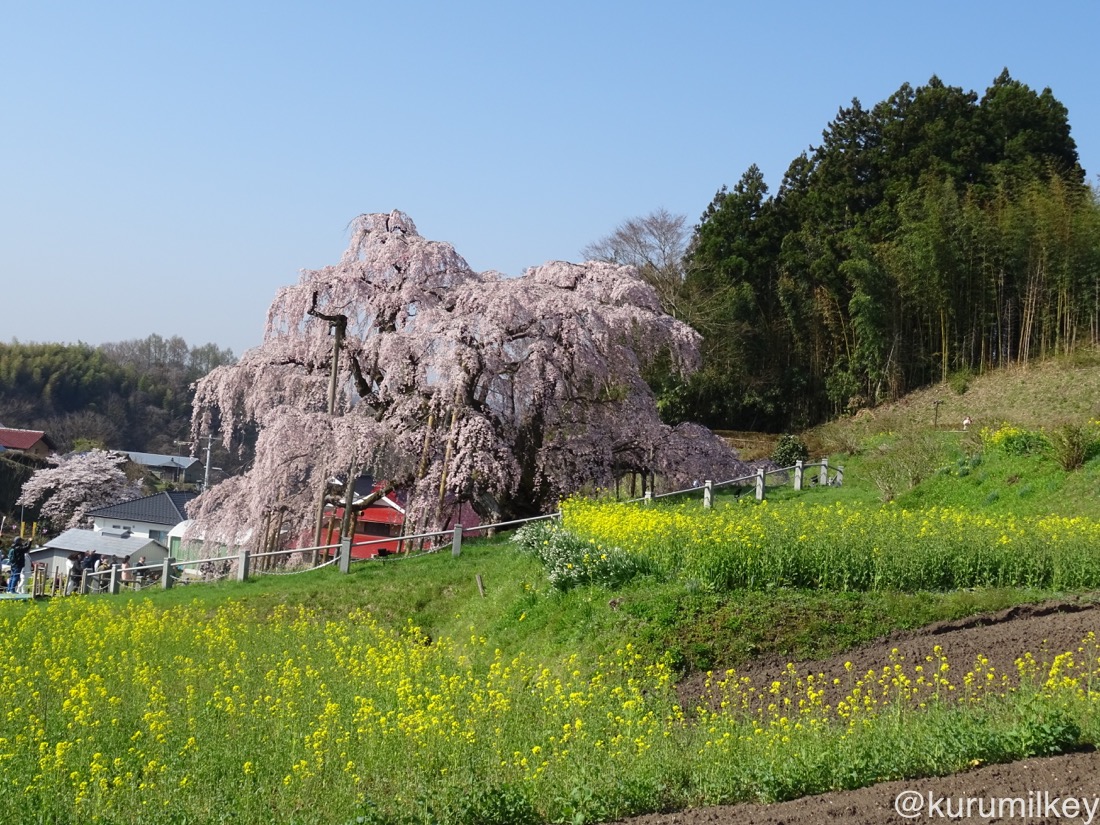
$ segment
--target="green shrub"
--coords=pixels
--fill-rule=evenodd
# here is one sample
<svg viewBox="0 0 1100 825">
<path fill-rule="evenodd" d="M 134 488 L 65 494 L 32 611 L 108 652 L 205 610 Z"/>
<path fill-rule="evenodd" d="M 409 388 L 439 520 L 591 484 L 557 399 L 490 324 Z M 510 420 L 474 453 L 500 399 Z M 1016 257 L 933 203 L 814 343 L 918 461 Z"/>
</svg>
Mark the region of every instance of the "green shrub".
<svg viewBox="0 0 1100 825">
<path fill-rule="evenodd" d="M 1004 424 L 996 430 L 983 429 L 981 434 L 983 443 L 992 448 L 1000 450 L 1006 454 L 1015 456 L 1038 455 L 1049 449 L 1050 442 L 1043 432 L 1028 430 L 1008 424 Z"/>
<path fill-rule="evenodd" d="M 1063 470 L 1070 471 L 1078 469 L 1087 461 L 1100 451 L 1100 437 L 1095 426 L 1064 423 L 1053 430 L 1048 438 L 1049 452 Z"/>
<path fill-rule="evenodd" d="M 554 522 L 543 521 L 526 525 L 514 534 L 513 540 L 522 550 L 535 556 L 545 566 L 549 583 L 558 590 L 566 591 L 578 585 L 593 584 L 614 588 L 623 585 L 637 575 L 654 571 L 655 565 L 619 548 L 584 539 Z"/>
<path fill-rule="evenodd" d="M 770 458 L 778 467 L 791 467 L 798 461 L 805 461 L 809 456 L 808 448 L 798 437 L 790 434 L 784 434 L 780 438 Z"/>
<path fill-rule="evenodd" d="M 965 393 L 969 388 L 969 382 L 972 376 L 970 370 L 961 370 L 953 373 L 949 376 L 948 381 L 950 387 L 956 394 L 961 395 Z"/>
</svg>

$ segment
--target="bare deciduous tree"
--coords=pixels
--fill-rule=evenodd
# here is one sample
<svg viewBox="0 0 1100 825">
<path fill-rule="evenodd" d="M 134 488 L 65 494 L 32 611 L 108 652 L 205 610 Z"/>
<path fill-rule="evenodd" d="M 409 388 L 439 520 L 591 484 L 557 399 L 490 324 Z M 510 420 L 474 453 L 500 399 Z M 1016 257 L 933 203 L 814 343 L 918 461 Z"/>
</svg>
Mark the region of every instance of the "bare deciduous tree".
<svg viewBox="0 0 1100 825">
<path fill-rule="evenodd" d="M 680 288 L 684 279 L 684 260 L 690 233 L 686 216 L 673 214 L 661 207 L 647 215 L 629 219 L 621 224 L 607 236 L 585 246 L 580 253 L 587 259 L 632 266 L 638 269 L 640 275 L 656 292 L 663 309 L 674 317 L 682 317 L 678 310 Z"/>
</svg>

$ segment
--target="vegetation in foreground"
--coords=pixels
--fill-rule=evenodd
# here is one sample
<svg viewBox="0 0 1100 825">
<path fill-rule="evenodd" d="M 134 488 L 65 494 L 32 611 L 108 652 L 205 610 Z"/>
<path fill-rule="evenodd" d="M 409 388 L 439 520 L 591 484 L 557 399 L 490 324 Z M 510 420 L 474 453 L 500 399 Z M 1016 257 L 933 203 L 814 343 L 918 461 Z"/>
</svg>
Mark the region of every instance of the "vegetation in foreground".
<svg viewBox="0 0 1100 825">
<path fill-rule="evenodd" d="M 7 640 L 0 679 L 0 762 L 19 790 L 10 809 L 18 821 L 388 823 L 596 822 L 632 813 L 747 799 L 772 800 L 1097 744 L 1100 730 L 1094 681 L 1100 673 L 1100 652 L 1091 636 L 1042 671 L 1023 658 L 1011 674 L 994 673 L 980 662 L 948 662 L 932 647 L 924 661 L 888 661 L 837 686 L 793 670 L 781 683 L 751 685 L 724 669 L 761 655 L 824 657 L 901 628 L 1062 595 L 1061 587 L 1087 586 L 1058 571 L 1090 568 L 1087 481 L 1097 470 L 1095 458 L 1068 473 L 1050 449 L 1005 449 L 1007 442 L 1038 443 L 1037 430 L 974 441 L 954 433 L 931 433 L 922 478 L 887 505 L 870 469 L 900 443 L 914 453 L 912 432 L 896 426 L 865 437 L 847 463 L 849 486 L 808 491 L 793 501 L 778 490 L 763 508 L 722 499 L 705 521 L 700 502 L 626 511 L 613 503 L 575 502 L 572 518 L 589 517 L 586 529 L 606 530 L 606 548 L 627 548 L 629 564 L 596 565 L 609 576 L 549 575 L 539 552 L 519 553 L 500 540 L 467 544 L 460 559 L 441 555 L 357 565 L 349 577 L 328 570 L 159 593 L 0 606 L 0 631 Z M 877 589 L 869 555 L 848 550 L 849 540 L 873 532 L 881 550 L 925 540 L 952 576 L 969 563 L 962 549 L 945 552 L 958 525 L 994 561 L 999 538 L 1050 545 L 1049 562 L 1036 578 L 985 580 L 965 589 L 908 590 L 933 585 L 890 573 Z M 755 555 L 780 555 L 748 588 L 742 582 L 698 575 L 707 553 L 730 553 L 728 546 L 706 547 L 703 527 L 739 530 L 746 536 L 767 520 L 790 539 Z M 820 554 L 852 565 L 850 583 L 827 578 L 809 587 L 791 577 Z M 679 671 L 712 670 L 706 700 L 681 706 L 674 687 Z M 845 514 L 810 543 L 797 541 L 807 523 Z M 1012 522 L 1013 505 L 989 490 L 1032 487 Z M 674 534 L 647 527 L 662 521 L 682 522 Z M 580 558 L 602 548 L 581 539 Z M 486 596 L 477 595 L 476 573 L 486 582 Z"/>
<path fill-rule="evenodd" d="M 754 688 L 729 678 L 714 686 L 724 701 L 718 709 L 680 709 L 668 663 L 650 660 L 628 645 L 593 660 L 570 655 L 551 662 L 504 654 L 472 625 L 464 641 L 432 637 L 411 622 L 399 630 L 384 627 L 364 610 L 327 622 L 309 608 L 277 608 L 268 615 L 233 599 L 211 609 L 201 603 L 160 606 L 149 600 L 65 600 L 0 614 L 6 646 L 0 695 L 8 711 L 0 725 L 0 759 L 13 793 L 5 812 L 22 822 L 457 822 L 461 823 L 592 822 L 638 812 L 747 799 L 773 800 L 898 777 L 961 769 L 970 764 L 1054 753 L 1098 740 L 1100 717 L 1092 682 L 1100 673 L 1096 639 L 1090 638 L 1012 693 L 977 669 L 953 681 L 948 664 L 934 649 L 915 668 L 892 662 L 857 678 L 836 704 L 825 703 L 812 677 Z"/>
</svg>

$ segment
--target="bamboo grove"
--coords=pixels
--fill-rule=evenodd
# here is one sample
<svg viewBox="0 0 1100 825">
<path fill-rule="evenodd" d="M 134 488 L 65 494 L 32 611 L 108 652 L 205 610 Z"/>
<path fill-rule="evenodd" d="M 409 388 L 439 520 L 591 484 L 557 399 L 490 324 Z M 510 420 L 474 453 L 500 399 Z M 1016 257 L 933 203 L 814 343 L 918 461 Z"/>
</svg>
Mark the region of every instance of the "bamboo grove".
<svg viewBox="0 0 1100 825">
<path fill-rule="evenodd" d="M 1096 190 L 1086 184 L 1065 108 L 1047 88 L 1039 94 L 1004 71 L 981 97 L 933 79 L 915 90 L 906 83 L 888 99 L 868 109 L 854 99 L 824 130 L 821 144 L 795 158 L 774 197 L 754 164 L 731 190 L 723 186 L 704 213 L 689 244 L 677 313 L 705 336 L 704 369 L 689 382 L 663 386 L 664 412 L 718 426 L 771 429 L 805 426 L 830 415 L 887 400 L 919 386 L 1060 353 L 1100 340 L 1100 215 Z"/>
</svg>

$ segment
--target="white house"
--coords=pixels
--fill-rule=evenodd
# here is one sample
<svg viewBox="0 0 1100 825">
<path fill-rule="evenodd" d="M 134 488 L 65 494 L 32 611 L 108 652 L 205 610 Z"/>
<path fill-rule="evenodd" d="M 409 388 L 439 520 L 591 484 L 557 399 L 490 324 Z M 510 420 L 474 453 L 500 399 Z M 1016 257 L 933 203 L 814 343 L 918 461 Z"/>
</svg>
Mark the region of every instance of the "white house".
<svg viewBox="0 0 1100 825">
<path fill-rule="evenodd" d="M 196 492 L 164 492 L 90 510 L 87 514 L 93 518 L 95 532 L 120 535 L 128 531 L 132 536 L 153 539 L 167 546 L 171 530 L 186 519 L 186 507 L 196 496 Z"/>
</svg>

